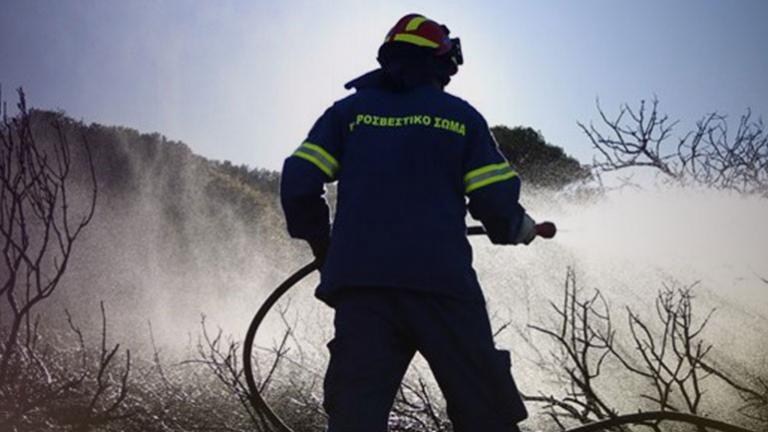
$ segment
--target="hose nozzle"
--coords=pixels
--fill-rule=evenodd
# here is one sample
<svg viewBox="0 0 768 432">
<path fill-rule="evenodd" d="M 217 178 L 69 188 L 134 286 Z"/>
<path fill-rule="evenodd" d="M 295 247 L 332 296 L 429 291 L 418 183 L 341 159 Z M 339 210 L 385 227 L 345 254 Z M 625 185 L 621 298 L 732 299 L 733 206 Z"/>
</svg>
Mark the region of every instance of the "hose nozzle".
<svg viewBox="0 0 768 432">
<path fill-rule="evenodd" d="M 536 235 L 543 238 L 550 239 L 556 235 L 557 229 L 554 223 L 550 222 L 542 222 L 535 226 Z"/>
</svg>

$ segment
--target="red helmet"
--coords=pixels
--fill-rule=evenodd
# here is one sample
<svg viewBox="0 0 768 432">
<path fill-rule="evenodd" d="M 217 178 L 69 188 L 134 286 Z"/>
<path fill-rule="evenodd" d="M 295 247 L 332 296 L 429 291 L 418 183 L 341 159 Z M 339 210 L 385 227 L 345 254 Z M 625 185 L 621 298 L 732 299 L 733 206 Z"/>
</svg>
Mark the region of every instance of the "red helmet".
<svg viewBox="0 0 768 432">
<path fill-rule="evenodd" d="M 449 38 L 450 31 L 446 26 L 437 23 L 419 14 L 408 14 L 400 19 L 388 33 L 385 39 L 384 44 L 392 42 L 403 42 L 423 47 L 435 49 L 435 55 L 440 56 L 448 54 L 457 66 L 462 64 L 463 60 L 460 47 L 460 42 L 458 38 Z"/>
</svg>

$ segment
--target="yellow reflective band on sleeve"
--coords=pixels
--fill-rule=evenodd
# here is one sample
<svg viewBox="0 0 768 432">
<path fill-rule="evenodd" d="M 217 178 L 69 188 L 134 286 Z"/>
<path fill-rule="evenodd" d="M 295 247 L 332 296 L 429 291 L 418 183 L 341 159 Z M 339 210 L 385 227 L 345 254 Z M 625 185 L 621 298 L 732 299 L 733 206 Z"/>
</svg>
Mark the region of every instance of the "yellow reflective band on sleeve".
<svg viewBox="0 0 768 432">
<path fill-rule="evenodd" d="M 509 167 L 508 163 L 505 162 L 503 163 L 486 165 L 479 168 L 473 170 L 469 172 L 465 175 L 464 180 L 466 182 L 478 176 L 491 172 L 500 170 Z"/>
<path fill-rule="evenodd" d="M 483 179 L 484 180 L 474 182 L 466 187 L 465 193 L 469 193 L 477 189 L 493 183 L 513 178 L 517 176 L 517 172 L 511 171 L 504 174 L 497 175 Z"/>
<path fill-rule="evenodd" d="M 418 16 L 411 19 L 406 26 L 405 30 L 408 31 L 412 31 L 417 30 L 420 25 L 425 21 L 428 19 L 422 16 Z"/>
<path fill-rule="evenodd" d="M 492 164 L 481 167 L 471 171 L 465 175 L 464 179 L 465 185 L 465 193 L 471 192 L 479 188 L 498 182 L 516 177 L 518 174 L 510 167 L 508 163 L 501 163 L 499 164 Z"/>
<path fill-rule="evenodd" d="M 404 33 L 400 33 L 393 36 L 392 40 L 397 41 L 406 42 L 420 46 L 432 48 L 436 48 L 440 45 L 426 38 L 416 35 Z"/>
<path fill-rule="evenodd" d="M 315 151 L 319 153 L 331 164 L 333 168 L 338 169 L 339 165 L 336 159 L 329 153 L 321 147 L 315 144 L 308 142 L 303 142 L 302 147 L 310 149 Z"/>
<path fill-rule="evenodd" d="M 329 178 L 334 179 L 339 167 L 337 160 L 324 149 L 318 145 L 308 142 L 304 142 L 292 155 L 306 160 L 312 163 L 324 172 Z"/>
</svg>

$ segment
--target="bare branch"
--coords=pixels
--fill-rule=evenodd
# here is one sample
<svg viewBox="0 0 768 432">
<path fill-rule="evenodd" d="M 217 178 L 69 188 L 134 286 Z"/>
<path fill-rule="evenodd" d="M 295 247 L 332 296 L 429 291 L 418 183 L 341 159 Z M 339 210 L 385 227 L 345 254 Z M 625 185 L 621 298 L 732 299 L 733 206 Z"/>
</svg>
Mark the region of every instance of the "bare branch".
<svg viewBox="0 0 768 432">
<path fill-rule="evenodd" d="M 635 110 L 625 104 L 620 106 L 617 116 L 610 118 L 597 101 L 596 106 L 604 131 L 600 130 L 592 124 L 586 125 L 579 122 L 578 126 L 590 141 L 597 152 L 593 167 L 598 173 L 616 171 L 637 167 L 646 167 L 654 169 L 663 175 L 667 180 L 684 185 L 692 184 L 753 194 L 768 196 L 768 138 L 762 120 L 753 121 L 750 109 L 740 117 L 735 134 L 730 134 L 727 117 L 715 112 L 706 115 L 696 122 L 695 129 L 684 134 L 672 142 L 672 133 L 678 122 L 669 120 L 667 115 L 658 113 L 658 99 L 654 96 L 649 107 L 645 101 L 640 101 L 639 108 Z"/>
</svg>

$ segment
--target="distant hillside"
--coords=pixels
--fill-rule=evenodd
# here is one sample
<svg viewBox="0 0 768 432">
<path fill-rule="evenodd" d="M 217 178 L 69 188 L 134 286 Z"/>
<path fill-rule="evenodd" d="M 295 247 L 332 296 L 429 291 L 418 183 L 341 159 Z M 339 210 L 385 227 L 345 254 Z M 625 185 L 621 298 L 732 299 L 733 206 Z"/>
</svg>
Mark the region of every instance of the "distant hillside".
<svg viewBox="0 0 768 432">
<path fill-rule="evenodd" d="M 209 160 L 193 153 L 185 143 L 169 140 L 159 134 L 143 134 L 133 129 L 95 124 L 88 125 L 57 112 L 35 111 L 32 117 L 34 136 L 39 145 L 47 146 L 59 137 L 53 123 L 58 122 L 71 146 L 73 166 L 73 209 L 77 206 L 78 189 L 84 193 L 90 185 L 83 142 L 87 142 L 94 161 L 98 190 L 96 214 L 78 246 L 58 302 L 49 304 L 60 311 L 64 306 L 76 310 L 97 310 L 99 299 L 108 299 L 127 312 L 118 322 L 140 333 L 137 337 L 146 338 L 146 321 L 150 319 L 160 328 L 164 322 L 184 321 L 183 329 L 195 328 L 201 311 L 212 315 L 230 313 L 235 308 L 249 306 L 237 316 L 246 318 L 267 290 L 296 267 L 310 259 L 308 249 L 300 242 L 288 238 L 277 196 L 279 173 Z"/>
<path fill-rule="evenodd" d="M 182 142 L 169 140 L 157 133 L 145 134 L 130 128 L 115 126 L 105 126 L 94 123 L 88 125 L 67 117 L 62 113 L 47 111 L 33 111 L 33 124 L 38 138 L 56 139 L 55 132 L 50 126 L 55 120 L 65 126 L 74 150 L 81 154 L 80 142 L 84 138 L 89 144 L 95 164 L 99 186 L 109 195 L 104 198 L 134 195 L 142 191 L 149 190 L 163 198 L 168 216 L 183 217 L 180 207 L 185 198 L 191 198 L 191 186 L 201 186 L 211 203 L 210 212 L 215 213 L 218 205 L 229 205 L 241 216 L 246 218 L 261 217 L 274 210 L 275 198 L 279 182 L 279 173 L 262 169 L 249 170 L 245 165 L 235 166 L 228 161 L 222 162 L 210 160 L 195 154 Z"/>
</svg>

